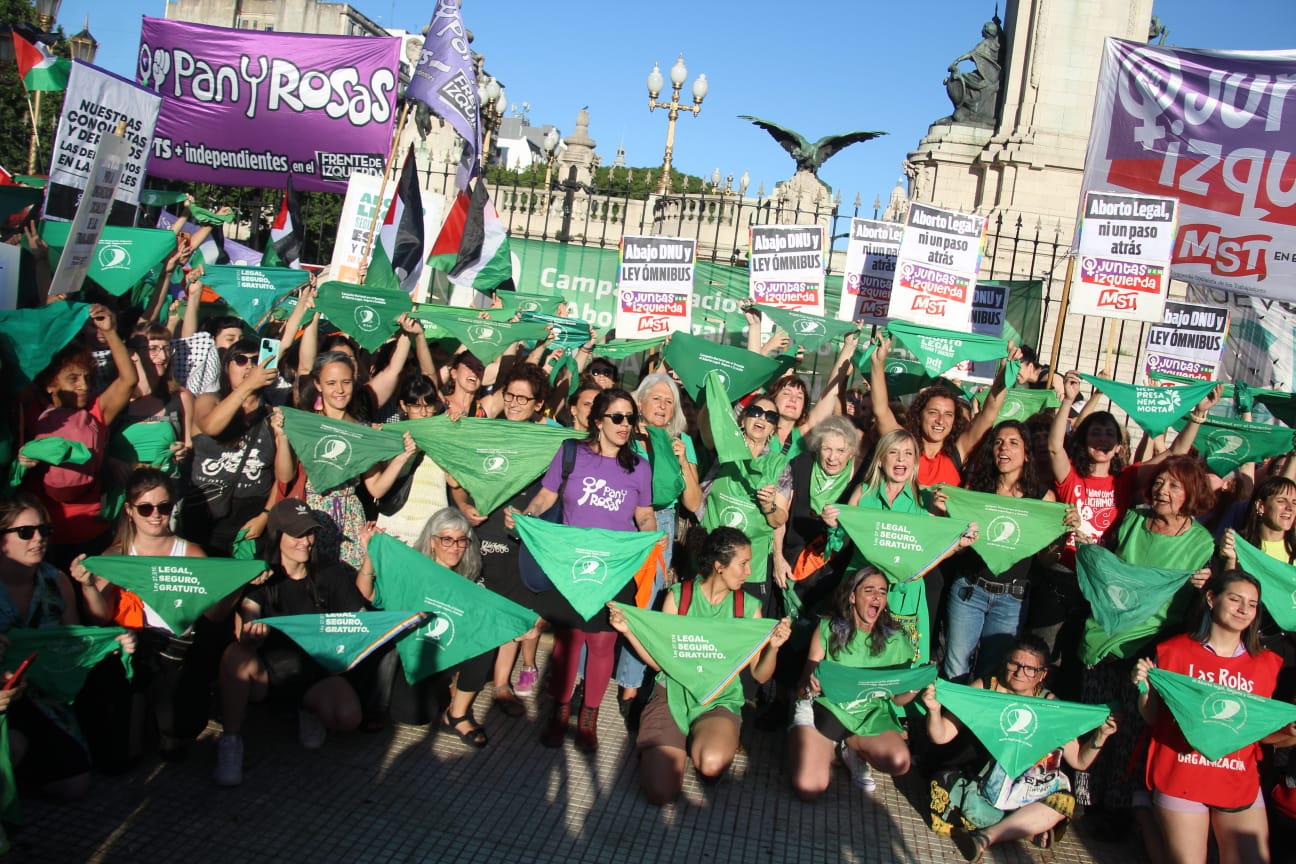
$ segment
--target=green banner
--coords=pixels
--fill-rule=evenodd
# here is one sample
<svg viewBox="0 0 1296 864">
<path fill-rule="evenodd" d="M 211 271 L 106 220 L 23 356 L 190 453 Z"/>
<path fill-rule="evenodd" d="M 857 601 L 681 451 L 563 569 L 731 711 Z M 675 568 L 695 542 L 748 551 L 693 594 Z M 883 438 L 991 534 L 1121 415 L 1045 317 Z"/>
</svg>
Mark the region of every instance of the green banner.
<svg viewBox="0 0 1296 864">
<path fill-rule="evenodd" d="M 644 564 L 653 549 L 666 535 L 658 531 L 642 532 L 572 527 L 518 514 L 515 518 L 517 533 L 544 572 L 577 612 L 588 621 L 629 582 Z"/>
<path fill-rule="evenodd" d="M 399 329 L 398 318 L 412 310 L 412 301 L 407 293 L 398 289 L 384 289 L 337 281 L 328 281 L 319 286 L 316 299 L 316 309 L 334 325 L 353 338 L 362 347 L 371 352 L 379 347 Z"/>
<path fill-rule="evenodd" d="M 283 267 L 256 267 L 225 265 L 210 265 L 205 267 L 200 281 L 219 295 L 242 320 L 252 327 L 258 326 L 267 316 L 276 302 L 282 297 L 307 282 L 310 276 L 306 271 Z"/>
<path fill-rule="evenodd" d="M 159 556 L 96 556 L 84 560 L 86 570 L 138 595 L 144 603 L 177 634 L 185 634 L 203 613 L 255 578 L 266 569 L 261 561 L 237 561 L 232 559 Z"/>
<path fill-rule="evenodd" d="M 408 431 L 420 448 L 469 492 L 478 511 L 485 516 L 544 474 L 564 440 L 586 438 L 585 433 L 563 427 L 479 418 L 464 418 L 453 422 L 446 414 L 431 418 L 387 424 L 383 429 L 398 434 Z"/>
<path fill-rule="evenodd" d="M 910 514 L 844 505 L 839 505 L 838 523 L 844 528 L 866 560 L 878 568 L 893 582 L 906 582 L 920 579 L 947 553 L 957 545 L 969 526 L 967 522 L 958 519 L 936 517 L 923 512 Z"/>
<path fill-rule="evenodd" d="M 381 608 L 428 612 L 428 620 L 413 633 L 396 643 L 406 678 L 411 683 L 492 650 L 530 630 L 536 619 L 535 613 L 453 572 L 391 537 L 379 533 L 370 541 L 369 550 L 376 573 L 374 605 Z"/>
<path fill-rule="evenodd" d="M 859 668 L 848 666 L 825 659 L 818 664 L 815 674 L 824 694 L 819 701 L 835 714 L 852 733 L 859 735 L 868 734 L 880 709 L 890 715 L 890 704 L 894 698 L 916 690 L 922 690 L 937 679 L 937 667 L 933 664 L 915 667 Z"/>
<path fill-rule="evenodd" d="M 176 250 L 176 235 L 168 230 L 123 227 L 108 225 L 104 230 L 101 238 L 95 248 L 87 276 L 109 293 L 119 297 L 126 293 L 159 264 Z M 71 223 L 44 221 L 40 227 L 40 235 L 50 247 L 50 265 L 56 269 L 58 259 L 67 243 Z"/>
<path fill-rule="evenodd" d="M 831 341 L 840 342 L 845 335 L 858 330 L 858 325 L 850 321 L 842 321 L 808 313 L 761 304 L 753 304 L 755 310 L 772 321 L 775 326 L 787 334 L 792 345 L 801 347 L 810 352 L 816 351 L 823 345 Z M 789 350 L 795 352 L 794 346 Z"/>
<path fill-rule="evenodd" d="M 0 672 L 14 672 L 24 659 L 34 653 L 38 655 L 29 668 L 25 678 L 34 689 L 60 703 L 71 703 L 81 690 L 90 671 L 106 657 L 121 649 L 116 638 L 126 632 L 125 628 L 73 625 L 31 628 L 12 628 L 5 634 L 10 643 L 0 664 Z M 131 656 L 121 652 L 120 658 L 128 679 L 134 677 Z"/>
<path fill-rule="evenodd" d="M 277 630 L 291 639 L 328 672 L 336 674 L 351 670 L 380 647 L 425 621 L 425 614 L 396 611 L 368 611 L 349 613 L 304 614 L 261 618 L 259 622 Z"/>
<path fill-rule="evenodd" d="M 885 331 L 903 347 L 915 355 L 930 376 L 940 376 L 964 360 L 970 360 L 974 362 L 998 359 L 1008 356 L 1007 342 L 1001 338 L 920 325 L 901 321 L 890 321 Z"/>
<path fill-rule="evenodd" d="M 1017 778 L 1048 753 L 1102 724 L 1112 711 L 1108 705 L 1091 705 L 1059 700 L 1002 693 L 953 683 L 938 679 L 935 684 L 937 699 L 943 707 L 955 715 L 1001 765 L 1010 778 Z"/>
<path fill-rule="evenodd" d="M 1287 453 L 1293 448 L 1293 430 L 1288 427 L 1230 419 L 1209 417 L 1199 427 L 1194 445 L 1212 472 L 1222 476 L 1246 464 L 1258 462 Z M 1185 424 L 1182 420 L 1174 424 L 1174 428 L 1181 431 Z"/>
<path fill-rule="evenodd" d="M 1296 567 L 1273 558 L 1243 539 L 1239 533 L 1234 530 L 1233 537 L 1238 567 L 1257 579 L 1261 586 L 1261 601 L 1279 627 L 1288 632 L 1296 631 Z"/>
<path fill-rule="evenodd" d="M 1001 574 L 1018 562 L 1042 550 L 1067 531 L 1064 520 L 1070 505 L 1054 502 L 971 491 L 949 486 L 940 486 L 947 496 L 947 512 L 955 521 L 978 524 L 979 535 L 972 545 L 993 574 Z"/>
<path fill-rule="evenodd" d="M 485 364 L 490 364 L 515 342 L 523 342 L 529 347 L 546 338 L 548 334 L 546 326 L 539 323 L 501 322 L 486 320 L 471 314 L 469 310 L 452 307 L 434 307 L 430 310 L 421 306 L 419 312 L 420 320 L 429 320 L 456 339 Z"/>
<path fill-rule="evenodd" d="M 713 370 L 718 373 L 731 401 L 735 401 L 756 390 L 761 389 L 786 367 L 781 361 L 741 348 L 716 343 L 685 333 L 675 333 L 663 352 L 663 358 L 678 375 L 685 390 L 696 400 L 700 400 L 706 375 Z"/>
<path fill-rule="evenodd" d="M 1296 720 L 1296 705 L 1254 695 L 1232 688 L 1153 667 L 1149 672 L 1149 682 L 1173 715 L 1187 742 L 1209 761 L 1217 761 L 1250 745 Z"/>
<path fill-rule="evenodd" d="M 283 411 L 285 433 L 316 492 L 327 492 L 361 476 L 376 464 L 387 461 L 405 450 L 401 434 L 387 429 L 374 429 L 366 424 L 330 419 L 321 415 L 285 407 Z"/>
<path fill-rule="evenodd" d="M 1021 422 L 1043 411 L 1060 407 L 1060 400 L 1054 390 L 1014 387 L 1005 390 L 1005 399 L 995 422 L 1011 420 Z M 990 390 L 986 389 L 978 392 L 975 398 L 979 403 L 983 404 Z"/>
<path fill-rule="evenodd" d="M 712 368 L 705 376 L 704 381 L 705 406 L 707 410 L 707 418 L 717 459 L 720 463 L 747 462 L 754 458 L 735 417 L 735 413 L 723 384 L 720 373 Z"/>
<path fill-rule="evenodd" d="M 609 342 L 596 344 L 593 350 L 593 355 L 604 357 L 615 360 L 622 359 L 644 352 L 651 352 L 656 350 L 666 343 L 667 336 L 632 339 L 615 339 Z"/>
<path fill-rule="evenodd" d="M 633 606 L 618 603 L 631 631 L 669 680 L 685 692 L 695 705 L 677 699 L 670 707 L 672 715 L 683 732 L 687 733 L 692 721 L 707 705 L 718 697 L 768 642 L 778 621 L 772 619 L 691 617 L 639 609 Z"/>
<path fill-rule="evenodd" d="M 1111 551 L 1097 544 L 1077 544 L 1076 571 L 1081 592 L 1091 605 L 1094 618 L 1109 636 L 1115 636 L 1136 625 L 1150 620 L 1184 584 L 1194 571 L 1188 570 L 1154 568 L 1128 564 Z"/>
<path fill-rule="evenodd" d="M 1109 398 L 1150 435 L 1159 435 L 1190 412 L 1216 385 L 1211 381 L 1175 386 L 1158 386 L 1125 384 L 1082 373 L 1078 376 L 1092 385 Z"/>
<path fill-rule="evenodd" d="M 53 356 L 64 348 L 80 331 L 89 317 L 90 303 L 59 302 L 33 309 L 0 310 L 0 357 L 6 374 L 13 377 L 17 389 L 30 383 L 48 366 Z"/>
</svg>

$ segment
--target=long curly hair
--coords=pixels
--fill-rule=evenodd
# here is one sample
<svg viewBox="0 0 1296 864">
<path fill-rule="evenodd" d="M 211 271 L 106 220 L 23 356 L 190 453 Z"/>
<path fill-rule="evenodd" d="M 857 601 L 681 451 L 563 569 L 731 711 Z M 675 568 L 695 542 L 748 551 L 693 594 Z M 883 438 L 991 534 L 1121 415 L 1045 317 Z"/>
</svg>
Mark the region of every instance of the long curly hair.
<svg viewBox="0 0 1296 864">
<path fill-rule="evenodd" d="M 1001 421 L 994 427 L 989 438 L 978 447 L 965 475 L 965 488 L 973 491 L 996 492 L 1000 472 L 995 463 L 993 442 L 1006 430 L 1015 430 L 1021 438 L 1024 447 L 1025 459 L 1017 485 L 1024 498 L 1042 498 L 1047 490 L 1039 475 L 1033 456 L 1031 432 L 1025 423 L 1013 420 Z"/>
<path fill-rule="evenodd" d="M 942 444 L 942 452 L 957 460 L 957 442 L 970 423 L 960 409 L 961 395 L 953 386 L 942 381 L 938 381 L 920 390 L 905 415 L 905 427 L 913 436 L 916 441 L 922 443 L 922 417 L 926 407 L 934 398 L 948 398 L 954 406 L 954 421 L 949 433 Z"/>
<path fill-rule="evenodd" d="M 843 580 L 835 593 L 829 623 L 830 634 L 828 648 L 828 657 L 835 658 L 844 651 L 856 634 L 854 600 L 855 592 L 865 579 L 873 574 L 882 575 L 880 571 L 870 565 L 859 569 L 850 579 Z M 888 605 L 884 608 L 872 630 L 867 637 L 868 653 L 873 656 L 880 655 L 892 633 L 899 629 Z"/>
</svg>

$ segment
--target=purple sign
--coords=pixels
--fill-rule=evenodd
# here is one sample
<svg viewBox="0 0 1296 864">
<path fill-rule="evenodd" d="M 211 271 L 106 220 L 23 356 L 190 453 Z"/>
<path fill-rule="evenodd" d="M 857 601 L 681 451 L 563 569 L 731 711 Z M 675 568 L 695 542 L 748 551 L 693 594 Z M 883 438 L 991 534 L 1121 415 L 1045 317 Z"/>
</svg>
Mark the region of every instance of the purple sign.
<svg viewBox="0 0 1296 864">
<path fill-rule="evenodd" d="M 298 190 L 344 192 L 352 171 L 381 175 L 390 146 L 395 108 L 399 38 L 325 36 L 220 28 L 144 16 L 136 76 L 137 82 L 163 96 L 147 173 L 155 177 L 240 186 L 283 188 L 290 171 Z"/>
<path fill-rule="evenodd" d="M 432 112 L 448 121 L 465 143 L 456 183 L 457 188 L 466 191 L 476 168 L 481 143 L 480 124 L 480 110 L 474 66 L 468 35 L 463 25 L 459 0 L 439 0 L 425 36 L 419 63 L 408 86 L 407 98 L 427 105 Z"/>
</svg>

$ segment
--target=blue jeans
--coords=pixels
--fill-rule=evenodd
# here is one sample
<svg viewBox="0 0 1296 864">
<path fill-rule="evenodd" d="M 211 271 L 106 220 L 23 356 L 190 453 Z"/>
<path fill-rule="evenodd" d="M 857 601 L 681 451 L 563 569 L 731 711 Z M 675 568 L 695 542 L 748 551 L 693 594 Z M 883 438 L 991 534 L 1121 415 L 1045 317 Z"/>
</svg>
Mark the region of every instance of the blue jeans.
<svg viewBox="0 0 1296 864">
<path fill-rule="evenodd" d="M 942 669 L 943 678 L 964 684 L 970 676 L 974 652 L 976 656 L 976 677 L 983 678 L 994 673 L 1008 647 L 1017 635 L 1023 615 L 1024 603 L 1007 592 L 992 594 L 984 588 L 965 579 L 960 579 L 950 587 L 946 615 L 946 649 Z"/>
<path fill-rule="evenodd" d="M 637 654 L 625 641 L 621 640 L 620 654 L 615 676 L 618 684 L 624 688 L 639 688 L 643 686 L 647 667 Z M 667 569 L 671 565 L 676 519 L 676 512 L 674 506 L 655 511 L 658 529 L 666 533 L 667 545 L 664 555 L 664 564 Z M 654 578 L 650 608 L 659 608 L 659 598 L 665 586 L 665 572 L 660 569 Z"/>
</svg>

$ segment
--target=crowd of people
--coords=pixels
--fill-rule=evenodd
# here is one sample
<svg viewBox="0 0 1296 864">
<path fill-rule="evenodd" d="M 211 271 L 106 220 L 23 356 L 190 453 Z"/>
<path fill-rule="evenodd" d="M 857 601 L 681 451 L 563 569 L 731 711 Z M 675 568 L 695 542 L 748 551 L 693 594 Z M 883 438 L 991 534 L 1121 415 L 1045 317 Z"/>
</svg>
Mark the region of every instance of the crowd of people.
<svg viewBox="0 0 1296 864">
<path fill-rule="evenodd" d="M 290 317 L 270 325 L 279 350 L 267 354 L 248 323 L 204 308 L 201 267 L 179 279 L 193 244 L 183 235 L 157 278 L 164 289 L 175 280 L 187 306 L 135 308 L 104 294 L 81 328 L 12 399 L 0 449 L 14 485 L 0 504 L 0 660 L 19 631 L 79 625 L 114 628 L 116 650 L 133 654 L 133 678 L 112 655 L 88 670 L 76 699 L 63 702 L 28 679 L 0 692 L 17 780 L 25 794 L 86 795 L 91 770 L 122 772 L 154 745 L 166 759 L 182 758 L 213 719 L 220 724 L 213 780 L 224 787 L 241 783 L 247 713 L 272 695 L 297 708 L 301 746 L 316 750 L 333 734 L 428 721 L 473 749 L 490 746 L 477 697 L 513 719 L 526 716 L 524 699 L 542 700 L 541 742 L 585 750 L 598 750 L 602 701 L 614 698 L 637 756 L 644 797 L 663 806 L 679 797 L 689 764 L 704 783 L 723 777 L 736 756 L 745 715 L 765 734 L 785 734 L 790 790 L 805 802 L 820 797 L 840 769 L 858 789 L 919 771 L 931 790 L 931 821 L 971 861 L 995 844 L 1024 838 L 1048 847 L 1083 804 L 1084 819 L 1108 836 L 1137 828 L 1152 861 L 1204 862 L 1212 834 L 1222 861 L 1267 861 L 1270 832 L 1289 831 L 1296 816 L 1296 771 L 1289 772 L 1290 726 L 1218 762 L 1195 757 L 1148 675 L 1152 668 L 1183 672 L 1219 667 L 1216 683 L 1291 702 L 1296 646 L 1263 606 L 1260 582 L 1238 564 L 1239 538 L 1286 565 L 1296 559 L 1296 460 L 1289 454 L 1215 476 L 1193 445 L 1200 425 L 1221 405 L 1218 387 L 1195 406 L 1178 434 L 1129 441 L 1126 428 L 1072 372 L 1054 377 L 1059 404 L 1019 421 L 998 418 L 1009 393 L 1046 384 L 1033 352 L 1013 351 L 981 400 L 941 377 L 911 389 L 889 376 L 888 359 L 902 349 L 883 333 L 868 355 L 849 334 L 816 399 L 805 379 L 788 370 L 751 393 L 728 393 L 733 417 L 711 417 L 698 390 L 653 352 L 612 361 L 593 332 L 568 365 L 548 341 L 512 347 L 486 364 L 460 345 L 430 339 L 410 315 L 381 350 L 368 352 L 314 309 L 315 286 L 304 279 Z M 411 682 L 391 645 L 345 672 L 331 671 L 263 618 L 384 608 L 385 587 L 368 549 L 379 532 L 403 542 L 438 565 L 530 610 L 530 630 L 433 677 Z M 589 618 L 525 564 L 518 514 L 577 528 L 661 533 L 659 566 L 643 585 L 620 573 L 612 600 L 686 618 L 768 620 L 773 626 L 740 673 L 704 702 L 680 687 L 616 602 Z M 400 451 L 329 489 L 313 483 L 285 426 L 285 408 L 368 428 L 435 417 L 570 428 L 577 435 L 491 509 L 404 431 Z M 975 521 L 921 571 L 896 579 L 880 549 L 855 541 L 849 516 L 872 511 L 925 520 L 949 520 L 955 490 L 1068 505 L 1054 537 L 1004 567 L 983 557 Z M 1012 775 L 942 698 L 944 681 L 1011 697 L 1112 705 L 1110 715 Z M 211 603 L 184 629 L 112 577 L 113 557 L 261 560 L 259 575 Z M 1184 571 L 1160 607 L 1114 633 L 1098 620 L 1078 576 L 1077 550 L 1096 543 L 1128 565 Z M 852 705 L 830 697 L 823 664 L 860 671 L 929 669 L 941 679 Z M 755 315 L 749 349 L 773 356 L 796 350 L 781 330 L 762 343 Z M 751 460 L 718 457 L 719 437 L 735 429 Z M 44 438 L 69 443 L 60 456 L 27 449 Z"/>
</svg>

